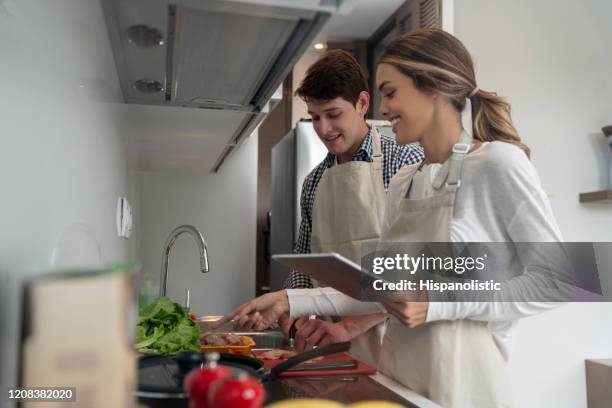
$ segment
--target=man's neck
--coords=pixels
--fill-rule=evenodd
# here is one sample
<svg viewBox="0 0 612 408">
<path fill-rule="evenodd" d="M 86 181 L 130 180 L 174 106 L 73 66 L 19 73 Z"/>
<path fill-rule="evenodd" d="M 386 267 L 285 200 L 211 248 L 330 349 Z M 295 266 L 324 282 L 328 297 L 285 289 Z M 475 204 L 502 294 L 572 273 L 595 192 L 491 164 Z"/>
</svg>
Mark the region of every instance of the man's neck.
<svg viewBox="0 0 612 408">
<path fill-rule="evenodd" d="M 361 136 L 351 147 L 348 151 L 342 154 L 337 155 L 338 164 L 342 164 L 351 161 L 354 154 L 359 150 L 368 134 L 369 128 L 364 121 L 361 127 Z"/>
</svg>

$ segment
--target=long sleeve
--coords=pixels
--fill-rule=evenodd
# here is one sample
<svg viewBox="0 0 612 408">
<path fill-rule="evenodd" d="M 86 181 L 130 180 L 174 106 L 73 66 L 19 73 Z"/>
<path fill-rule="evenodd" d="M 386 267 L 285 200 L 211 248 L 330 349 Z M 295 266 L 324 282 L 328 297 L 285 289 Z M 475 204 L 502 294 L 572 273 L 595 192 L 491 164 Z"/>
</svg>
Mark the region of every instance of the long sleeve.
<svg viewBox="0 0 612 408">
<path fill-rule="evenodd" d="M 500 165 L 502 171 L 493 171 L 489 173 L 489 179 L 483 185 L 491 191 L 486 195 L 495 198 L 491 202 L 492 207 L 498 212 L 498 222 L 502 225 L 509 241 L 522 245 L 520 260 L 522 274 L 502 283 L 502 291 L 491 292 L 489 301 L 469 302 L 471 301 L 436 302 L 442 295 L 433 292 L 426 321 L 468 319 L 495 322 L 510 321 L 540 313 L 557 307 L 569 298 L 568 293 L 575 289 L 565 275 L 567 265 L 564 261 L 562 245 L 563 240 L 548 199 L 541 186 L 535 170 L 519 151 L 512 161 L 506 157 Z M 458 293 L 458 299 L 470 299 L 467 295 Z M 550 255 L 553 249 L 562 259 Z M 516 299 L 524 299 L 524 301 L 507 301 Z M 540 246 L 536 243 L 548 243 Z M 541 251 L 546 244 L 546 250 Z M 559 243 L 557 248 L 554 243 Z"/>
<path fill-rule="evenodd" d="M 362 302 L 354 299 L 330 287 L 323 287 L 314 289 L 287 289 L 287 293 L 290 309 L 290 317 L 297 317 L 307 315 L 316 315 L 339 316 L 360 315 L 386 312 L 385 308 L 377 302 Z"/>
</svg>

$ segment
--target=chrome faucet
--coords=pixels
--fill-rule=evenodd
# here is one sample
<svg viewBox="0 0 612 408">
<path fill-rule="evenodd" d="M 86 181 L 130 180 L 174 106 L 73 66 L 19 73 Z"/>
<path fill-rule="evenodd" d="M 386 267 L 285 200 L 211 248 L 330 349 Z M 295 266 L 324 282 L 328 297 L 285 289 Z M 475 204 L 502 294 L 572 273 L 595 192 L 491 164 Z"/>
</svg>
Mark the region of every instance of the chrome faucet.
<svg viewBox="0 0 612 408">
<path fill-rule="evenodd" d="M 168 268 L 169 260 L 169 254 L 178 236 L 184 233 L 190 234 L 195 240 L 198 246 L 200 253 L 200 268 L 202 273 L 210 272 L 209 271 L 208 250 L 207 245 L 201 232 L 195 227 L 191 225 L 181 225 L 172 231 L 166 241 L 163 254 L 160 284 L 160 296 L 165 296 L 167 289 Z"/>
</svg>

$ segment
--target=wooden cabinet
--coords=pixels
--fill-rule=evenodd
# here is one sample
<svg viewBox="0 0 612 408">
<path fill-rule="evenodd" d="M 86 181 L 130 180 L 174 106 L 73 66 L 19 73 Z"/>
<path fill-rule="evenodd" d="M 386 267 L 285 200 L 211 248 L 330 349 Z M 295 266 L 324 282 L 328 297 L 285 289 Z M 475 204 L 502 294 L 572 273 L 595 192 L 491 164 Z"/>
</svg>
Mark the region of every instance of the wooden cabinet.
<svg viewBox="0 0 612 408">
<path fill-rule="evenodd" d="M 419 28 L 442 28 L 442 0 L 412 0 L 407 7 L 402 7 L 396 18 L 396 29 L 399 34 L 404 34 Z"/>
</svg>

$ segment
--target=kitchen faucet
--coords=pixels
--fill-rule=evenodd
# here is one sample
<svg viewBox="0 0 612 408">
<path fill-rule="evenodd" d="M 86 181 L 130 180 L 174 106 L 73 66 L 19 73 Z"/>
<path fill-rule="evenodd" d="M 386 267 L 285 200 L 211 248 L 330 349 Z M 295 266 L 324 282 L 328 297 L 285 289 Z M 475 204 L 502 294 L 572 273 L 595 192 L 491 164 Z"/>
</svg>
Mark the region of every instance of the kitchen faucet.
<svg viewBox="0 0 612 408">
<path fill-rule="evenodd" d="M 209 271 L 208 250 L 207 245 L 201 232 L 195 227 L 191 225 L 181 225 L 172 231 L 166 241 L 164 248 L 161 272 L 160 287 L 160 296 L 165 296 L 167 289 L 168 268 L 169 260 L 169 254 L 178 236 L 186 232 L 194 238 L 198 246 L 200 253 L 200 268 L 202 273 L 210 272 Z"/>
</svg>

